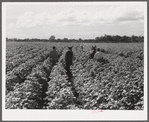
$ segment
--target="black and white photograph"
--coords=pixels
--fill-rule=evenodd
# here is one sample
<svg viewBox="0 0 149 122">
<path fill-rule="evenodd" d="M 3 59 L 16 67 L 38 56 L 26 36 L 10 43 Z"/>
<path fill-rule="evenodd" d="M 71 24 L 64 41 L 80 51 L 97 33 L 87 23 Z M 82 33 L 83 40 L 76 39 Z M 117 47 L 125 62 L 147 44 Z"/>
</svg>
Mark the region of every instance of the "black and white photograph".
<svg viewBox="0 0 149 122">
<path fill-rule="evenodd" d="M 147 2 L 143 1 L 113 2 L 3 2 L 2 5 L 2 86 L 2 115 L 3 120 L 61 120 L 147 120 Z"/>
</svg>

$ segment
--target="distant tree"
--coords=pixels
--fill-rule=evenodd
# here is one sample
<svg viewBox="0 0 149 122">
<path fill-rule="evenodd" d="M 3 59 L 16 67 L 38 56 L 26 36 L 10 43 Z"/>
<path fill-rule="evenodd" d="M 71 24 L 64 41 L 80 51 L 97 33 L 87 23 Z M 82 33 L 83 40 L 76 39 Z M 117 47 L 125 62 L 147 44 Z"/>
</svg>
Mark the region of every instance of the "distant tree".
<svg viewBox="0 0 149 122">
<path fill-rule="evenodd" d="M 133 35 L 132 34 L 131 40 L 132 42 L 136 42 L 137 40 L 136 39 L 137 37 Z"/>
<path fill-rule="evenodd" d="M 107 35 L 107 42 L 114 42 L 114 41 L 111 35 Z"/>
<path fill-rule="evenodd" d="M 60 40 L 59 38 L 55 41 L 60 42 L 61 42 L 61 38 Z"/>
<path fill-rule="evenodd" d="M 99 42 L 103 42 L 102 39 L 102 37 L 96 37 L 94 41 L 94 42 L 98 43 Z"/>
<path fill-rule="evenodd" d="M 31 39 L 27 38 L 23 40 L 27 41 L 25 42 L 27 42 Z"/>
<path fill-rule="evenodd" d="M 50 41 L 54 41 L 55 40 L 55 36 L 53 34 L 49 39 Z"/>
<path fill-rule="evenodd" d="M 87 42 L 92 43 L 96 42 L 97 43 L 126 43 L 137 42 L 135 43 L 140 42 L 144 42 L 144 36 L 133 36 L 135 35 L 129 36 L 131 37 L 124 35 L 125 36 L 114 35 L 116 36 L 106 35 L 107 34 L 104 35 L 99 37 L 99 36 L 94 39 L 80 39 L 82 38 L 76 39 L 70 39 L 66 38 L 60 39 L 55 39 L 55 36 L 53 35 L 48 39 L 43 39 L 33 38 L 29 39 L 29 38 L 24 39 L 14 38 L 10 38 L 6 37 L 6 41 L 13 41 L 22 42 L 20 41 L 25 42 L 46 42 L 50 40 L 52 42 L 79 42 L 77 43 L 84 42 L 82 43 L 86 42 L 85 43 Z"/>
<path fill-rule="evenodd" d="M 68 42 L 69 41 L 68 38 L 64 38 L 63 41 Z"/>
<path fill-rule="evenodd" d="M 113 38 L 113 42 L 117 42 L 116 43 L 120 42 L 120 39 L 121 37 L 117 35 L 112 37 Z"/>
<path fill-rule="evenodd" d="M 79 41 L 82 41 L 81 37 L 80 39 L 79 37 Z"/>
<path fill-rule="evenodd" d="M 96 37 L 95 40 L 98 41 L 100 40 L 100 37 Z"/>
</svg>

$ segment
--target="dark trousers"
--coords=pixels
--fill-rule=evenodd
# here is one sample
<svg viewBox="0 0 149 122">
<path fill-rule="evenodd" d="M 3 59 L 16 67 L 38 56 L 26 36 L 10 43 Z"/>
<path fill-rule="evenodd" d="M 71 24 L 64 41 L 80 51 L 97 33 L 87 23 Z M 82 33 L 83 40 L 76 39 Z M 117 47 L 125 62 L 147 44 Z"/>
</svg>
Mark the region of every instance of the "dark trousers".
<svg viewBox="0 0 149 122">
<path fill-rule="evenodd" d="M 57 59 L 52 59 L 51 62 L 52 62 L 52 66 L 56 65 L 57 61 Z"/>
<path fill-rule="evenodd" d="M 68 79 L 71 79 L 72 78 L 72 74 L 70 70 L 70 66 L 72 65 L 66 65 L 65 67 L 66 73 L 68 77 Z"/>
</svg>

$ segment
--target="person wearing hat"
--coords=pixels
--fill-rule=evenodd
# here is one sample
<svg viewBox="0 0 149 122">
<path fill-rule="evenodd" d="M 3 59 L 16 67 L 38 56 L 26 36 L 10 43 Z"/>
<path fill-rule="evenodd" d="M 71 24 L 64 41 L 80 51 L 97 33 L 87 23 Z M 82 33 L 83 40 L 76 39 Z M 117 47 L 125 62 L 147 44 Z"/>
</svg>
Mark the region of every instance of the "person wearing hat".
<svg viewBox="0 0 149 122">
<path fill-rule="evenodd" d="M 70 78 L 71 80 L 72 75 L 70 71 L 70 67 L 73 63 L 73 61 L 74 55 L 72 51 L 72 47 L 68 47 L 68 51 L 66 51 L 65 58 L 65 68 L 67 72 L 68 78 Z"/>
<path fill-rule="evenodd" d="M 94 56 L 94 60 L 98 62 L 102 62 L 103 60 L 103 56 L 101 51 L 100 53 L 100 48 L 97 48 L 97 51 Z"/>
<path fill-rule="evenodd" d="M 53 49 L 50 53 L 50 61 L 52 62 L 52 66 L 54 66 L 58 60 L 58 54 L 56 50 L 56 47 L 54 46 L 53 45 Z"/>
</svg>

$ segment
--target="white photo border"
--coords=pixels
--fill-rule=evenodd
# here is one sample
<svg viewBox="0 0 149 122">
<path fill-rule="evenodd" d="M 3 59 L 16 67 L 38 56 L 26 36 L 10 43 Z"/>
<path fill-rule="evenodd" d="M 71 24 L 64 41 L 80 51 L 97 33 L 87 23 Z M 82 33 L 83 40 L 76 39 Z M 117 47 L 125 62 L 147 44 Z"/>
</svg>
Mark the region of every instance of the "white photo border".
<svg viewBox="0 0 149 122">
<path fill-rule="evenodd" d="M 10 4 L 22 4 L 20 5 L 29 4 L 33 5 L 38 4 L 48 4 L 44 2 L 30 2 L 22 3 L 24 2 L 19 3 L 15 2 L 16 3 L 10 2 L 2 2 L 2 120 L 9 121 L 36 121 L 34 120 L 41 121 L 49 121 L 58 120 L 56 121 L 63 120 L 75 120 L 73 121 L 80 120 L 106 120 L 147 120 L 147 113 L 148 109 L 147 104 L 147 95 L 148 97 L 147 90 L 147 85 L 148 87 L 147 80 L 147 66 L 148 68 L 147 59 L 147 2 L 143 1 L 141 2 L 121 2 L 120 3 L 127 4 L 143 4 L 145 9 L 144 12 L 144 110 L 139 110 L 141 111 L 136 110 L 132 111 L 128 110 L 103 110 L 103 112 L 94 113 L 93 114 L 91 110 L 9 110 L 5 109 L 5 75 L 6 77 L 5 70 L 6 64 L 5 60 L 6 54 L 6 5 Z M 113 2 L 62 2 L 50 3 L 49 1 L 49 4 L 59 4 L 64 5 L 62 4 L 67 4 L 82 5 L 80 4 L 86 5 L 91 4 L 89 5 L 106 4 L 110 3 L 111 5 L 115 4 L 119 4 L 119 3 L 119 2 L 115 2 L 111 1 Z"/>
</svg>

